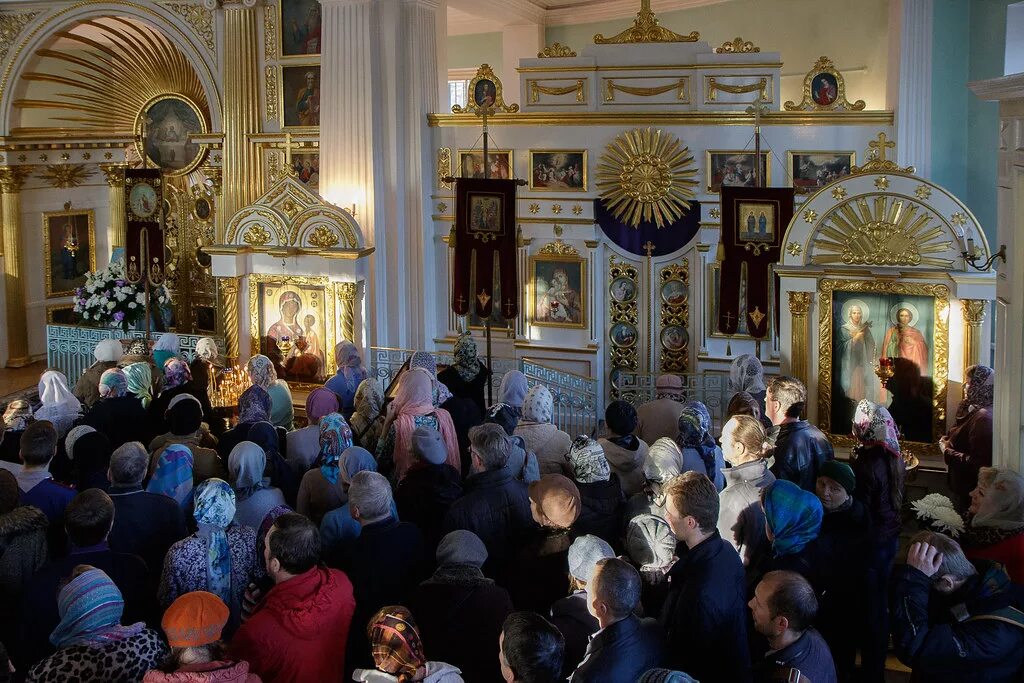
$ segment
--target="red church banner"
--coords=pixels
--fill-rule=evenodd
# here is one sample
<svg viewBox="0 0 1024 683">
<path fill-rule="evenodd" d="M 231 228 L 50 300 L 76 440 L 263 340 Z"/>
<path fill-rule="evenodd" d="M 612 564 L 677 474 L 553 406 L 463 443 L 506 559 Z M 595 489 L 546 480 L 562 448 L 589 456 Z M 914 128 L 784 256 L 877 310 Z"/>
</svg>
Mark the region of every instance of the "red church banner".
<svg viewBox="0 0 1024 683">
<path fill-rule="evenodd" d="M 456 185 L 455 241 L 452 308 L 457 315 L 466 315 L 472 305 L 479 317 L 486 320 L 496 305 L 502 318 L 509 319 L 518 315 L 519 293 L 516 259 L 516 229 L 515 214 L 517 181 L 513 179 L 473 179 L 459 178 Z M 495 289 L 500 291 L 501 301 L 494 302 Z"/>
</svg>

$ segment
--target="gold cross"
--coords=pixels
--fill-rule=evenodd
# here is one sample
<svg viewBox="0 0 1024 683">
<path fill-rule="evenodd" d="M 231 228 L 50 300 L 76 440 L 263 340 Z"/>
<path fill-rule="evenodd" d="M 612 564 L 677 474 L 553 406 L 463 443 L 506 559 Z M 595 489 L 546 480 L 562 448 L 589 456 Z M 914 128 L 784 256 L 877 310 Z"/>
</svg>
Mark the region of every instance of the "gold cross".
<svg viewBox="0 0 1024 683">
<path fill-rule="evenodd" d="M 763 102 L 761 93 L 759 92 L 752 105 L 746 108 L 746 113 L 753 115 L 755 120 L 755 128 L 759 130 L 761 123 L 761 116 L 768 113 L 769 109 Z"/>
<path fill-rule="evenodd" d="M 509 317 L 513 308 L 513 304 L 511 298 L 507 298 L 505 306 L 506 316 Z"/>
<path fill-rule="evenodd" d="M 736 317 L 730 312 L 726 312 L 726 314 L 722 317 L 724 317 L 726 321 L 727 327 L 731 327 L 731 320 Z"/>
<path fill-rule="evenodd" d="M 654 249 L 655 249 L 655 245 L 649 240 L 642 246 L 646 253 L 648 258 L 650 258 Z"/>
<path fill-rule="evenodd" d="M 884 163 L 886 160 L 886 149 L 892 149 L 896 147 L 896 142 L 889 140 L 884 132 L 880 132 L 877 140 L 873 140 L 869 142 L 869 148 L 877 154 L 877 160 Z"/>
</svg>

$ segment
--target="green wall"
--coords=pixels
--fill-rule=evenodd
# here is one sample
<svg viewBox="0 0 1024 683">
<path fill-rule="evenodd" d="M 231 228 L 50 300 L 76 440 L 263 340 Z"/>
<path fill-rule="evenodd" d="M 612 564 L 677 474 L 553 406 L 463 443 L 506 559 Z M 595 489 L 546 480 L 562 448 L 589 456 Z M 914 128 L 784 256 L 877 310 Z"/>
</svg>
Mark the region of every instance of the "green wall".
<svg viewBox="0 0 1024 683">
<path fill-rule="evenodd" d="M 934 0 L 933 22 L 931 136 L 932 158 L 931 179 L 965 201 L 967 197 L 966 171 L 968 99 L 970 93 L 966 87 L 969 71 L 970 41 L 965 39 L 965 28 L 970 25 L 969 0 Z"/>
<path fill-rule="evenodd" d="M 488 33 L 449 36 L 447 49 L 448 53 L 448 69 L 474 68 L 479 67 L 483 62 L 489 64 L 494 72 L 502 79 L 507 79 L 503 72 L 502 39 L 502 33 L 498 32 Z"/>
</svg>

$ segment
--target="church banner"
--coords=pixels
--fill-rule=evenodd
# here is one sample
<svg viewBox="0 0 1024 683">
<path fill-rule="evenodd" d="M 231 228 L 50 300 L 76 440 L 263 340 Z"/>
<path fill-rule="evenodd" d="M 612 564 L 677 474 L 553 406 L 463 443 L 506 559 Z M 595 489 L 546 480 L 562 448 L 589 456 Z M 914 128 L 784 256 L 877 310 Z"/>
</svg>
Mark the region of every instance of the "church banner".
<svg viewBox="0 0 1024 683">
<path fill-rule="evenodd" d="M 651 255 L 656 257 L 672 253 L 684 247 L 696 234 L 699 229 L 701 212 L 700 202 L 691 200 L 690 207 L 678 221 L 659 228 L 652 222 L 641 222 L 638 227 L 633 227 L 617 219 L 612 212 L 607 209 L 603 199 L 595 199 L 595 220 L 608 238 L 622 249 L 638 256 L 647 256 L 646 248 L 648 244 L 652 246 Z"/>
<path fill-rule="evenodd" d="M 513 179 L 473 179 L 459 178 L 456 185 L 455 242 L 452 307 L 456 315 L 467 315 L 472 308 L 481 319 L 490 318 L 494 305 L 495 291 L 500 292 L 501 300 L 497 304 L 499 315 L 508 320 L 518 315 L 519 291 L 516 258 L 517 247 L 515 214 L 517 181 Z"/>
<path fill-rule="evenodd" d="M 164 237 L 162 220 L 163 200 L 162 176 L 160 169 L 127 169 L 125 173 L 126 229 L 126 245 L 125 256 L 126 274 L 129 280 L 136 283 L 147 277 L 153 285 L 161 284 L 165 279 L 165 260 Z"/>
<path fill-rule="evenodd" d="M 757 339 L 767 338 L 770 327 L 769 312 L 773 305 L 777 310 L 777 302 L 769 302 L 771 266 L 780 261 L 782 236 L 792 218 L 794 190 L 790 188 L 761 188 L 722 186 L 721 207 L 722 218 L 719 257 L 721 264 L 718 298 L 719 302 L 718 331 L 728 335 L 736 334 L 741 317 L 745 318 L 748 334 Z"/>
</svg>

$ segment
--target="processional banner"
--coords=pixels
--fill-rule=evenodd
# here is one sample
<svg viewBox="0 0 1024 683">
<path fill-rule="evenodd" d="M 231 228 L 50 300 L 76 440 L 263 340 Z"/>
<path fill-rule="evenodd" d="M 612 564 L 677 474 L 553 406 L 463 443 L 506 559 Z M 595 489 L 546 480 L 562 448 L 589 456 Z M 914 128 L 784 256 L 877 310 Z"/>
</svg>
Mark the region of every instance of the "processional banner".
<svg viewBox="0 0 1024 683">
<path fill-rule="evenodd" d="M 458 178 L 456 186 L 455 241 L 452 306 L 456 315 L 467 315 L 472 304 L 481 320 L 489 318 L 493 308 L 496 288 L 500 290 L 499 315 L 508 320 L 518 315 L 519 290 L 516 258 L 517 236 L 515 213 L 517 180 L 513 179 L 472 179 Z"/>
<path fill-rule="evenodd" d="M 147 277 L 153 285 L 161 284 L 166 278 L 163 221 L 163 192 L 162 177 L 160 169 L 127 169 L 125 173 L 126 229 L 126 245 L 125 258 L 126 274 L 129 280 L 136 283 Z"/>
</svg>

